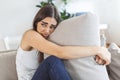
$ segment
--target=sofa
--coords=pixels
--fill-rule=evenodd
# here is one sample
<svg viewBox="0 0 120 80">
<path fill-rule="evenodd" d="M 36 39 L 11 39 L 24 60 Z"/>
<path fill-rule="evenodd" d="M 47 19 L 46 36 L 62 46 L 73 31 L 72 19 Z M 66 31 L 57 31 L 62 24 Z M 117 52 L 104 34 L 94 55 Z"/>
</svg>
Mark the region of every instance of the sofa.
<svg viewBox="0 0 120 80">
<path fill-rule="evenodd" d="M 16 54 L 16 50 L 8 50 L 6 51 L 0 51 L 0 80 L 17 80 L 17 76 L 15 62 L 15 60 L 16 56 L 15 58 Z"/>
<path fill-rule="evenodd" d="M 7 50 L 5 51 L 0 51 L 0 80 L 17 80 L 17 76 L 15 62 L 16 50 Z M 120 62 L 119 64 L 120 58 L 120 48 L 114 43 L 112 43 L 108 48 L 112 55 L 112 60 L 111 64 L 107 66 L 108 70 L 111 80 L 119 80 L 120 78 L 120 73 L 119 75 L 120 71 Z"/>
<path fill-rule="evenodd" d="M 5 44 L 6 44 L 6 42 L 4 43 L 4 41 L 2 39 L 0 39 L 0 80 L 17 80 L 16 66 L 15 67 L 16 49 L 8 50 L 6 49 Z M 107 66 L 108 72 L 109 73 L 109 76 L 111 80 L 119 80 L 120 79 L 120 75 L 119 74 L 120 73 L 120 69 L 119 69 L 120 67 L 119 61 L 120 61 L 120 48 L 115 43 L 111 43 L 110 46 L 108 48 L 109 51 L 109 50 L 112 56 L 112 61 L 111 61 L 111 64 Z M 89 38 L 89 40 L 86 37 L 82 37 L 86 39 L 85 41 L 81 42 L 83 44 L 83 42 L 86 44 L 87 43 L 89 44 L 87 41 L 89 41 L 90 39 L 92 39 L 92 38 Z M 72 20 L 69 20 L 67 22 L 65 21 L 65 23 L 62 23 L 62 27 L 63 25 L 65 26 L 69 24 L 69 21 L 71 22 L 73 19 Z M 99 65 L 97 67 L 95 61 L 91 57 L 90 60 L 93 60 L 94 63 L 95 63 L 95 66 L 94 67 L 96 66 L 96 68 L 95 71 L 97 70 L 99 71 L 97 68 L 99 67 Z M 91 18 L 87 19 L 87 22 L 92 21 Z M 88 64 L 89 64 L 89 61 L 88 60 L 82 59 L 83 61 L 87 61 Z M 69 41 L 68 40 L 65 42 L 65 45 L 67 45 Z M 84 68 L 86 67 L 86 69 L 88 68 L 86 66 L 84 63 L 82 63 L 82 61 L 81 62 L 83 65 L 85 65 L 85 67 Z M 90 71 L 93 71 L 94 69 L 92 67 L 90 67 L 91 68 Z M 55 39 L 54 40 L 57 39 L 54 35 L 52 36 L 53 37 L 52 40 L 55 37 Z M 88 33 L 85 32 L 84 30 L 83 32 L 85 32 L 84 35 L 87 35 Z M 75 24 L 71 24 L 71 25 L 74 25 L 79 27 L 78 25 Z M 59 26 L 60 28 L 57 28 L 57 30 L 56 31 L 59 29 L 61 29 L 61 31 L 62 31 L 61 27 Z M 80 17 L 80 19 L 82 19 L 82 20 L 86 18 Z M 99 73 L 103 71 L 103 68 L 100 69 L 101 71 Z M 64 33 L 67 36 L 70 34 Z M 94 72 L 94 74 L 97 74 L 98 72 Z M 65 41 L 62 41 L 61 39 L 60 41 L 62 41 L 62 42 L 58 42 L 61 43 Z M 58 39 L 61 38 L 59 37 L 57 35 Z M 83 76 L 86 76 L 86 75 L 82 74 Z M 87 77 L 90 77 L 90 76 L 88 76 L 88 74 L 87 74 Z M 86 79 L 81 79 L 81 80 L 86 80 Z M 94 23 L 91 23 L 89 26 Z M 78 43 L 82 38 L 80 40 L 78 40 Z M 67 30 L 66 32 L 68 31 L 68 29 L 66 29 Z M 96 28 L 95 25 L 94 28 Z M 90 30 L 93 30 L 93 29 L 90 29 Z M 96 37 L 93 37 L 93 38 L 96 38 Z M 56 40 L 56 41 L 59 41 L 59 40 Z M 96 19 L 94 21 L 96 21 Z M 68 22 L 68 24 L 66 24 Z M 57 32 L 55 32 L 57 34 Z M 92 34 L 94 34 L 93 32 Z M 73 43 L 74 45 L 75 43 Z M 70 67 L 69 65 L 68 67 Z M 102 75 L 105 74 L 104 73 Z M 100 77 L 101 75 L 99 75 Z M 73 18 L 76 19 L 76 18 Z M 86 20 L 83 20 L 86 21 Z M 78 24 L 81 25 L 81 24 Z M 82 24 L 83 27 L 83 24 Z M 73 26 L 70 26 L 73 27 Z M 87 27 L 87 26 L 84 26 Z M 88 28 L 85 28 L 88 29 Z M 59 35 L 59 32 L 58 35 Z M 91 43 L 90 43 L 91 46 Z M 17 48 L 17 45 L 16 48 Z M 90 72 L 87 72 L 90 73 Z M 104 77 L 104 76 L 101 76 Z M 70 28 L 68 27 L 68 28 Z M 73 40 L 75 40 L 73 39 Z M 103 40 L 103 41 L 105 41 Z M 76 43 L 76 44 L 78 44 Z M 94 65 L 94 64 L 92 63 Z M 101 66 L 101 67 L 103 67 Z M 91 15 L 91 14 L 90 14 Z M 93 17 L 92 17 L 93 18 Z M 78 19 L 78 18 L 77 18 Z M 77 22 L 77 21 L 76 21 Z M 82 22 L 83 23 L 83 22 Z M 89 23 L 88 23 L 89 24 Z M 65 24 L 65 25 L 64 24 Z M 93 26 L 92 26 L 93 27 Z M 65 29 L 64 29 L 65 30 Z M 73 30 L 73 29 L 72 29 Z M 95 31 L 95 30 L 94 30 Z M 82 32 L 82 31 L 81 32 Z M 89 31 L 88 31 L 89 32 Z M 62 33 L 62 32 L 61 32 Z M 71 34 L 72 35 L 72 34 Z M 74 36 L 74 35 L 73 35 Z M 64 39 L 64 38 L 63 38 Z M 86 41 L 86 42 L 85 41 Z M 93 42 L 93 41 L 92 41 Z M 89 67 L 89 66 L 88 66 Z M 83 71 L 84 72 L 84 71 Z M 97 75 L 98 76 L 98 75 Z M 89 79 L 88 79 L 89 80 Z M 93 79 L 92 80 L 93 80 Z"/>
</svg>

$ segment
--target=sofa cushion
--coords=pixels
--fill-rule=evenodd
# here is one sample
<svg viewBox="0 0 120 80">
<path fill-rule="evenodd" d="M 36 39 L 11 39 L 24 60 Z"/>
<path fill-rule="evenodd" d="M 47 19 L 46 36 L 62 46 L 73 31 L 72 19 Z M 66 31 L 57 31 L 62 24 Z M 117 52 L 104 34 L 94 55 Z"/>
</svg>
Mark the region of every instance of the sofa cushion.
<svg viewBox="0 0 120 80">
<path fill-rule="evenodd" d="M 51 35 L 49 40 L 50 40 L 58 44 L 63 45 L 72 45 L 89 46 L 100 46 L 100 38 L 99 29 L 98 24 L 99 26 L 98 21 L 96 15 L 93 14 L 88 12 L 88 13 L 80 15 L 81 16 L 74 17 L 67 20 L 62 21 L 58 26 L 52 35 Z M 66 60 L 64 61 L 65 65 L 73 80 L 109 80 L 108 77 L 107 70 L 106 72 L 106 67 L 102 65 L 97 64 L 94 59 L 94 56 L 89 56 L 91 57 L 87 57 L 78 59 Z"/>
<path fill-rule="evenodd" d="M 109 52 L 110 50 L 111 56 L 111 62 L 109 66 L 108 64 L 109 75 L 111 80 L 120 80 L 120 49 L 115 43 L 111 43 L 109 47 L 108 48 Z"/>
<path fill-rule="evenodd" d="M 15 62 L 16 50 L 11 50 L 9 51 L 1 51 L 0 54 L 0 80 L 17 80 L 16 68 L 15 67 Z"/>
</svg>

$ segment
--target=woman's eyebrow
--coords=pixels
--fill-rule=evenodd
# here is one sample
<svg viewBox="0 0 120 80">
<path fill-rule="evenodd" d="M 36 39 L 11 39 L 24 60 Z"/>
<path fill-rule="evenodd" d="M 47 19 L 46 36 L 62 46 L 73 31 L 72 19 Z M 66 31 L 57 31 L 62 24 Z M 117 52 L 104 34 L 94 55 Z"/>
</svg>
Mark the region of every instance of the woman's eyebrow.
<svg viewBox="0 0 120 80">
<path fill-rule="evenodd" d="M 42 23 L 47 24 L 49 23 L 42 21 L 41 20 Z"/>
<path fill-rule="evenodd" d="M 41 23 L 48 24 L 48 23 L 44 21 L 40 21 L 43 22 Z M 57 25 L 51 24 L 52 26 L 56 26 Z"/>
<path fill-rule="evenodd" d="M 51 26 L 56 27 L 56 25 L 51 24 Z"/>
</svg>

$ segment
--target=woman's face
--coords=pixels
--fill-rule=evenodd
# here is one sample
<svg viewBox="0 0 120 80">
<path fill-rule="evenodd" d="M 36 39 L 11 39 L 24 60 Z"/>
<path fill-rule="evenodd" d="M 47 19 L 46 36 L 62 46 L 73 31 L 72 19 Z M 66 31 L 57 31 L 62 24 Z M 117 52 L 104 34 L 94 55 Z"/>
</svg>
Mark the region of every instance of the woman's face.
<svg viewBox="0 0 120 80">
<path fill-rule="evenodd" d="M 55 30 L 57 23 L 57 22 L 54 18 L 50 17 L 47 17 L 45 18 L 39 22 L 37 24 L 37 32 L 41 34 L 44 38 L 48 38 L 51 33 Z"/>
</svg>

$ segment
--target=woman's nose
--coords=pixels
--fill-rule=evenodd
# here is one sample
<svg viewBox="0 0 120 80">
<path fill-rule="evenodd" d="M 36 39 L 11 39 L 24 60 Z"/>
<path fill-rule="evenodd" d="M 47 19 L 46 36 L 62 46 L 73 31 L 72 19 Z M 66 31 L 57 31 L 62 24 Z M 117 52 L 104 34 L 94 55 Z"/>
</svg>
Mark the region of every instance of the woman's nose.
<svg viewBox="0 0 120 80">
<path fill-rule="evenodd" d="M 45 31 L 47 33 L 51 32 L 50 31 L 50 28 L 46 28 Z"/>
</svg>

